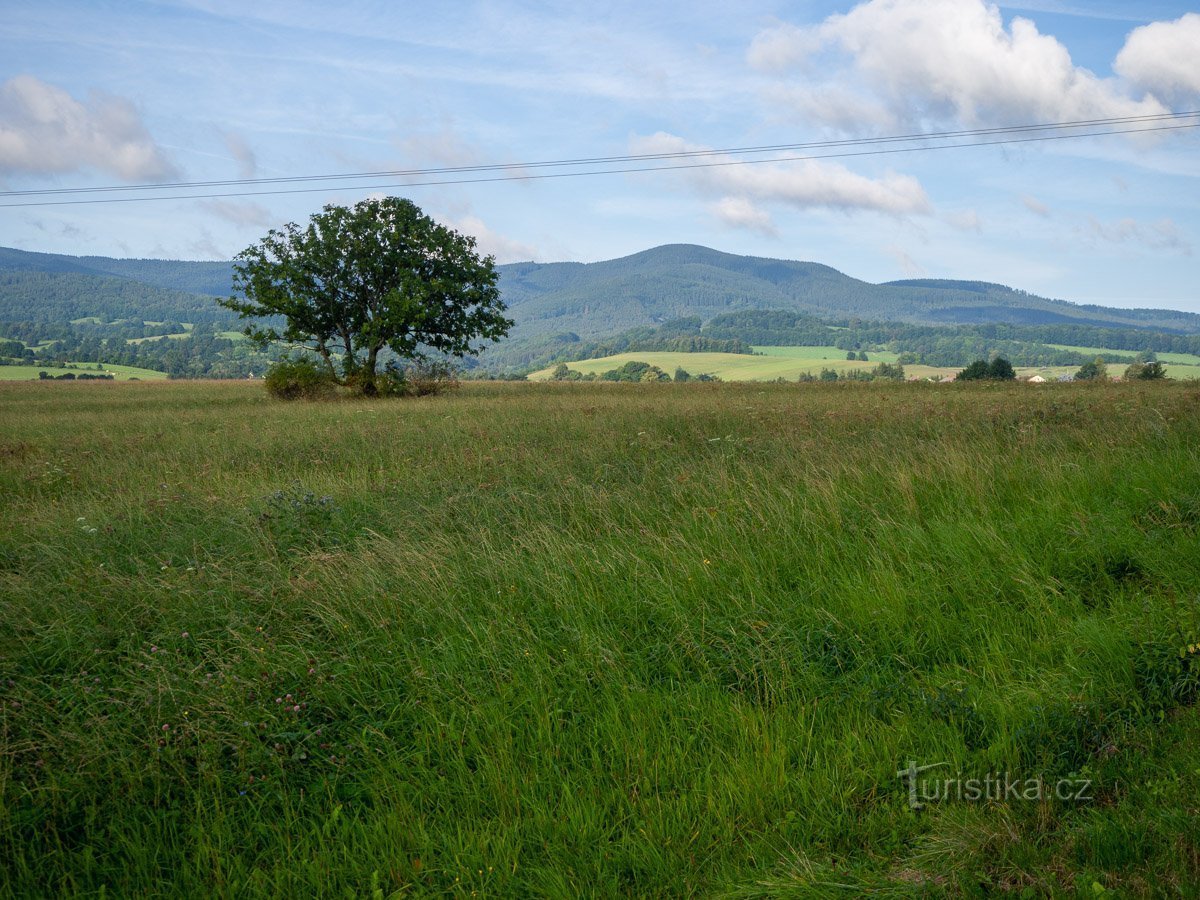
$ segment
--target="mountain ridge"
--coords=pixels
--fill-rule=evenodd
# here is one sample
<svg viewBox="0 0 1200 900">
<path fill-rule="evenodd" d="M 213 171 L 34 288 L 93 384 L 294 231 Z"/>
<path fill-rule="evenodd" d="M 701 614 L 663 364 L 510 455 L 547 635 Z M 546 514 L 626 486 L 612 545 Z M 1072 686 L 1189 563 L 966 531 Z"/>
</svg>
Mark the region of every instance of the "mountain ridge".
<svg viewBox="0 0 1200 900">
<path fill-rule="evenodd" d="M 516 324 L 511 339 L 534 339 L 564 332 L 594 339 L 630 328 L 699 315 L 705 322 L 718 315 L 750 309 L 773 309 L 801 312 L 830 321 L 857 319 L 934 325 L 1067 323 L 1155 330 L 1188 334 L 1200 333 L 1200 314 L 1166 309 L 1126 309 L 1047 298 L 992 282 L 942 279 L 911 279 L 872 284 L 816 262 L 732 254 L 693 244 L 666 244 L 614 259 L 593 262 L 513 263 L 498 266 L 501 291 Z M 11 286 L 19 283 L 25 307 L 32 289 L 18 273 L 38 272 L 48 276 L 73 276 L 76 289 L 87 294 L 83 279 L 123 279 L 172 293 L 192 295 L 172 318 L 188 321 L 196 314 L 196 296 L 219 297 L 232 293 L 232 262 L 117 258 L 53 254 L 0 247 L 0 269 Z M 0 285 L 0 320 L 12 320 L 4 287 Z M 158 295 L 156 307 L 170 308 L 170 299 Z M 60 293 L 71 288 L 61 283 L 53 288 Z M 113 284 L 96 282 L 110 292 Z"/>
</svg>

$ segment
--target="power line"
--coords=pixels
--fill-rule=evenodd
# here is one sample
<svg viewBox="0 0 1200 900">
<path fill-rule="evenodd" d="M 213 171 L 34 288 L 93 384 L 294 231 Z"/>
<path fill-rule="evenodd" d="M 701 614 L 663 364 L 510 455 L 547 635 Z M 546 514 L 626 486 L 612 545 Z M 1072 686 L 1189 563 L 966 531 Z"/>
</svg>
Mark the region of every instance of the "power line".
<svg viewBox="0 0 1200 900">
<path fill-rule="evenodd" d="M 200 182 L 181 182 L 0 192 L 0 197 L 77 194 L 235 186 L 256 186 L 377 178 L 420 179 L 440 175 L 508 173 L 492 177 L 394 181 L 384 184 L 325 185 L 321 187 L 187 194 L 59 200 L 39 200 L 0 204 L 0 208 L 72 205 L 194 199 L 215 199 L 325 192 L 338 189 L 371 190 L 399 187 L 415 187 L 528 181 L 613 174 L 632 174 L 882 155 L 1015 144 L 1116 135 L 1182 130 L 1200 126 L 1200 111 L 1187 112 L 880 137 L 739 148 L 666 152 L 662 153 L 469 166 Z M 857 148 L 867 149 L 754 159 L 723 159 L 707 162 L 685 162 L 674 165 L 622 165 L 616 168 L 595 168 L 566 172 L 536 172 L 541 169 L 665 161 L 782 152 L 809 149 Z M 1015 134 L 1022 136 L 920 146 L 901 147 L 881 146 L 895 143 Z M 1099 128 L 1106 129 L 1047 134 L 1043 132 Z M 1113 128 L 1117 125 L 1138 125 L 1150 127 Z"/>
</svg>

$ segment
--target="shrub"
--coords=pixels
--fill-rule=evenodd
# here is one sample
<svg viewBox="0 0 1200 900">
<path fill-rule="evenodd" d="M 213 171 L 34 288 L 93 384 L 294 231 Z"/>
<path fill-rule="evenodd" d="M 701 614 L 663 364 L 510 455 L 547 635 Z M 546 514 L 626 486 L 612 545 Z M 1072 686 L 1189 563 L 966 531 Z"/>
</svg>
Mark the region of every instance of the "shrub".
<svg viewBox="0 0 1200 900">
<path fill-rule="evenodd" d="M 1107 369 L 1103 357 L 1097 356 L 1093 361 L 1083 364 L 1074 376 L 1077 381 L 1107 381 Z"/>
<path fill-rule="evenodd" d="M 385 368 L 380 393 L 385 395 L 418 397 L 432 395 L 459 388 L 458 370 L 451 362 L 442 360 L 413 359 L 402 366 L 391 360 Z"/>
<path fill-rule="evenodd" d="M 1161 362 L 1153 361 L 1149 362 L 1136 362 L 1130 365 L 1125 371 L 1124 376 L 1126 380 L 1160 380 L 1166 378 L 1165 368 Z"/>
<path fill-rule="evenodd" d="M 988 370 L 988 363 L 984 360 L 980 359 L 973 362 L 959 372 L 955 379 L 957 381 L 985 380 L 989 377 Z"/>
<path fill-rule="evenodd" d="M 320 368 L 308 357 L 282 359 L 273 364 L 264 376 L 264 383 L 270 395 L 282 400 L 307 399 L 320 399 L 332 396 L 335 390 L 335 382 L 332 373 Z"/>
</svg>

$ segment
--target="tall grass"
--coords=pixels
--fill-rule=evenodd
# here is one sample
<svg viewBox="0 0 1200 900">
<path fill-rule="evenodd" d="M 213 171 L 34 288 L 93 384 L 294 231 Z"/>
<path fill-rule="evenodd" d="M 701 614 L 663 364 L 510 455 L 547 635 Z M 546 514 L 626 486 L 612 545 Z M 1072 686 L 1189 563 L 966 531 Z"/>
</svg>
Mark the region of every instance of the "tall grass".
<svg viewBox="0 0 1200 900">
<path fill-rule="evenodd" d="M 390 895 L 396 892 L 528 896 L 800 895 L 1121 889 L 1133 893 L 1200 890 L 1193 803 L 1198 772 L 1193 705 L 1200 683 L 1189 646 L 1200 642 L 1200 390 L 1187 385 L 469 385 L 458 395 L 399 402 L 273 403 L 247 384 L 0 385 L 0 853 L 0 891 L 10 895 Z M 897 771 L 911 760 L 956 772 L 1092 779 L 1091 802 L 938 802 L 914 812 Z"/>
</svg>

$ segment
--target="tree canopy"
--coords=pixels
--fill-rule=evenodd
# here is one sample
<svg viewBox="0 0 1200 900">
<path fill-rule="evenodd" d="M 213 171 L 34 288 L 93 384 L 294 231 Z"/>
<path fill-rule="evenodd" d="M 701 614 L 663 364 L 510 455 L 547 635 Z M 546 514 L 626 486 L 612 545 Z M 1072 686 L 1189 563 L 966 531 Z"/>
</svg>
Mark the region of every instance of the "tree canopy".
<svg viewBox="0 0 1200 900">
<path fill-rule="evenodd" d="M 237 255 L 234 266 L 234 289 L 242 294 L 217 301 L 245 318 L 283 317 L 284 327 L 247 327 L 246 334 L 262 344 L 279 340 L 304 346 L 319 355 L 331 378 L 374 395 L 381 355 L 387 348 L 403 359 L 416 359 L 430 352 L 459 357 L 480 350 L 484 341 L 501 339 L 513 323 L 505 317 L 493 257 L 475 253 L 475 239 L 434 222 L 408 199 L 388 197 L 362 201 L 351 207 L 330 205 L 312 216 L 306 228 L 290 222 Z"/>
</svg>

